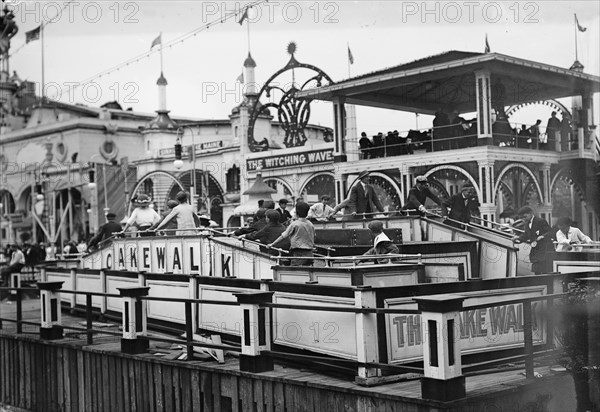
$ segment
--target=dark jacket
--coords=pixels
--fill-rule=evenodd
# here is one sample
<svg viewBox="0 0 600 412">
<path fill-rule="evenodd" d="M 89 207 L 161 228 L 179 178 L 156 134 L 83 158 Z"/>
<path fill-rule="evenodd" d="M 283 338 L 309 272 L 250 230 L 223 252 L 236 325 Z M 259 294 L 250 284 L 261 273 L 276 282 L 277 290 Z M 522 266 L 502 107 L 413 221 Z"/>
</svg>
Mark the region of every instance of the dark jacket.
<svg viewBox="0 0 600 412">
<path fill-rule="evenodd" d="M 460 222 L 469 223 L 472 214 L 479 215 L 479 202 L 476 197 L 471 197 L 466 200 L 462 195 L 462 193 L 456 193 L 448 199 L 442 202 L 442 205 L 451 209 L 448 215 L 449 218 Z M 453 222 L 448 222 L 449 225 L 454 226 L 458 225 Z"/>
<path fill-rule="evenodd" d="M 264 244 L 268 244 L 272 243 L 284 232 L 286 228 L 280 223 L 275 223 L 269 222 L 265 227 L 258 231 L 251 233 L 246 236 L 246 239 L 253 240 Z M 277 247 L 282 249 L 289 250 L 290 246 L 289 237 L 279 243 Z M 273 253 L 273 252 L 265 248 L 261 248 L 261 252 L 262 251 L 266 253 L 277 254 L 277 252 Z"/>
<path fill-rule="evenodd" d="M 287 209 L 277 208 L 275 210 L 280 213 L 280 218 L 279 222 L 283 224 L 284 223 L 292 219 L 292 217 L 290 213 Z"/>
<path fill-rule="evenodd" d="M 244 227 L 237 230 L 233 233 L 236 236 L 246 235 L 260 230 L 265 227 L 267 223 L 265 219 L 260 219 L 252 224 L 252 225 L 248 227 Z"/>
<path fill-rule="evenodd" d="M 521 242 L 526 242 L 531 244 L 531 248 L 529 258 L 532 263 L 532 270 L 536 273 L 541 273 L 546 267 L 545 262 L 546 256 L 546 252 L 554 250 L 552 239 L 553 230 L 549 224 L 544 219 L 534 216 L 532 219 L 531 229 L 529 223 L 525 224 L 524 231 L 518 238 Z M 537 240 L 538 236 L 543 236 L 543 239 Z"/>
<path fill-rule="evenodd" d="M 88 247 L 94 247 L 102 241 L 108 239 L 113 236 L 114 233 L 121 232 L 122 228 L 120 224 L 113 221 L 109 221 L 103 225 L 99 228 L 99 232 L 89 241 Z"/>
<path fill-rule="evenodd" d="M 371 185 L 366 185 L 366 195 L 361 182 L 352 187 L 349 197 L 349 207 L 358 214 L 367 213 L 372 213 L 377 211 L 382 212 L 385 210 Z"/>
<path fill-rule="evenodd" d="M 428 197 L 437 204 L 441 206 L 442 202 L 429 188 L 425 188 L 421 191 L 416 187 L 414 187 L 409 190 L 407 202 L 401 210 L 418 210 L 419 206 L 424 205 Z M 421 214 L 423 213 L 417 212 L 409 212 L 412 214 Z"/>
</svg>

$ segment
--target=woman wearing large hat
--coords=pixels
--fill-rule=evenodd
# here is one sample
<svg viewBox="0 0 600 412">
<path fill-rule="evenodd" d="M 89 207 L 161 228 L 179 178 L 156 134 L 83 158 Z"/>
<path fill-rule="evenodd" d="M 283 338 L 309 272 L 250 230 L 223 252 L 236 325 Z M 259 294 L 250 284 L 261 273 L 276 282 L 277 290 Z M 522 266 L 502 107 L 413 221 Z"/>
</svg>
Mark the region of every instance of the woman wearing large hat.
<svg viewBox="0 0 600 412">
<path fill-rule="evenodd" d="M 136 203 L 138 205 L 127 221 L 123 231 L 124 233 L 131 225 L 135 225 L 140 232 L 147 231 L 152 226 L 160 221 L 160 217 L 154 209 L 150 207 L 151 200 L 149 196 L 145 194 L 141 194 L 137 196 Z M 152 234 L 148 232 L 143 234 L 141 232 L 139 236 L 149 236 Z"/>
</svg>

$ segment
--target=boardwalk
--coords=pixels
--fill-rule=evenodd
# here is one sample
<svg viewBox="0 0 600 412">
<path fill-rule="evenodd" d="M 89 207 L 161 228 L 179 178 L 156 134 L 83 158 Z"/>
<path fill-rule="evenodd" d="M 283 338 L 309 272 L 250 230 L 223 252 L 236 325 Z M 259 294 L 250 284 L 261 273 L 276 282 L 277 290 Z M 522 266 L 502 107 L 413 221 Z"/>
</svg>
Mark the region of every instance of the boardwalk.
<svg viewBox="0 0 600 412">
<path fill-rule="evenodd" d="M 94 334 L 94 345 L 87 345 L 85 333 L 65 330 L 65 338 L 42 346 L 47 346 L 44 357 L 35 354 L 27 361 L 27 351 L 39 347 L 38 328 L 32 325 L 23 325 L 23 332 L 16 340 L 24 343 L 25 347 L 15 346 L 16 326 L 4 320 L 0 336 L 2 363 L 0 370 L 0 390 L 5 403 L 35 409 L 40 400 L 53 407 L 45 410 L 172 410 L 275 411 L 400 410 L 404 411 L 433 410 L 443 405 L 421 399 L 421 383 L 416 379 L 367 388 L 359 386 L 349 381 L 325 375 L 313 370 L 305 370 L 277 364 L 274 371 L 258 374 L 240 373 L 238 358 L 228 355 L 223 365 L 211 360 L 177 361 L 171 360 L 185 352 L 181 349 L 171 349 L 171 344 L 151 342 L 149 353 L 135 356 L 120 353 L 120 336 L 104 334 Z M 562 411 L 574 409 L 574 398 L 562 395 L 573 392 L 564 388 L 572 383 L 567 377 L 553 376 L 546 366 L 535 369 L 544 377 L 528 383 L 519 369 L 466 377 L 467 399 L 445 404 L 450 410 L 477 410 L 482 405 L 496 405 L 498 410 L 525 410 L 534 405 L 545 405 L 548 410 Z M 67 388 L 60 396 L 48 390 L 44 393 L 36 393 L 37 399 L 27 399 L 27 390 L 21 386 L 30 378 L 33 384 L 45 381 L 38 375 L 45 373 L 53 377 L 52 381 Z M 38 299 L 30 298 L 23 301 L 23 318 L 33 322 L 39 321 L 40 308 Z M 16 304 L 4 301 L 0 306 L 0 317 L 15 319 Z M 63 313 L 63 325 L 83 327 L 82 319 Z M 120 330 L 120 324 L 100 322 L 93 326 L 114 333 Z M 524 387 L 535 385 L 534 399 L 524 393 Z M 28 373 L 16 373 L 15 368 L 24 365 Z M 561 397 L 550 397 L 550 393 L 561 393 Z M 43 367 L 39 362 L 52 360 Z"/>
</svg>

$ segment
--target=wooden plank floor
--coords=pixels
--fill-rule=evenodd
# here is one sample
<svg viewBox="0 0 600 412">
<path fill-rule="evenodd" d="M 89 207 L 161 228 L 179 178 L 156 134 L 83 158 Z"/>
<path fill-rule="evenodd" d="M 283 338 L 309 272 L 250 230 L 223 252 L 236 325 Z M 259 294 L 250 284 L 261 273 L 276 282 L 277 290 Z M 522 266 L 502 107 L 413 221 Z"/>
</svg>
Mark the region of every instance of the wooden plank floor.
<svg viewBox="0 0 600 412">
<path fill-rule="evenodd" d="M 421 396 L 421 388 L 419 379 L 366 388 L 349 381 L 321 374 L 315 370 L 308 370 L 276 365 L 274 371 L 260 374 L 262 379 L 278 382 L 288 382 L 307 387 L 319 388 L 328 387 L 339 393 L 351 393 L 368 396 L 377 396 L 391 399 L 408 398 L 419 403 Z M 521 370 L 510 370 L 475 376 L 466 378 L 467 398 L 483 396 L 524 384 L 526 379 Z M 220 365 L 212 361 L 169 361 L 163 356 L 157 356 L 156 353 L 172 354 L 167 343 L 151 342 L 150 353 L 142 354 L 137 356 L 173 363 L 175 372 L 178 363 L 186 369 L 195 367 L 226 371 L 240 375 L 238 357 L 227 356 L 224 364 Z M 65 328 L 65 339 L 53 342 L 84 346 L 95 352 L 120 352 L 120 336 L 113 336 L 105 334 L 94 334 L 94 345 L 87 346 L 85 332 L 76 332 Z M 32 298 L 22 301 L 23 320 L 35 322 L 40 321 L 40 306 L 39 299 Z M 16 303 L 6 301 L 0 302 L 0 318 L 16 319 Z M 85 319 L 73 316 L 63 311 L 62 316 L 63 326 L 85 327 Z M 0 334 L 16 334 L 15 323 L 4 320 Z M 39 332 L 39 326 L 23 325 L 23 331 L 26 336 L 35 337 Z M 120 324 L 112 322 L 103 329 L 113 332 L 120 332 Z M 547 368 L 535 370 L 545 376 L 550 374 Z M 103 322 L 97 324 L 102 326 L 107 325 Z M 176 371 L 177 376 L 178 380 L 180 371 Z M 127 367 L 125 359 L 123 368 Z M 239 388 L 244 391 L 251 389 Z M 187 380 L 189 375 L 184 375 Z"/>
</svg>

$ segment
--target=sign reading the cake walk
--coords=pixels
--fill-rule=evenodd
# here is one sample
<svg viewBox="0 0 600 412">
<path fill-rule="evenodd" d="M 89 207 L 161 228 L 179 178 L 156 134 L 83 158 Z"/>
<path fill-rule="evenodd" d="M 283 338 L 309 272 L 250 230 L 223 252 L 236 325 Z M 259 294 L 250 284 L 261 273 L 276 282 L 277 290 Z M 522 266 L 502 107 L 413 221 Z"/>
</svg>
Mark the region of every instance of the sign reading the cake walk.
<svg viewBox="0 0 600 412">
<path fill-rule="evenodd" d="M 246 160 L 247 171 L 256 171 L 259 167 L 263 170 L 268 169 L 272 169 L 284 167 L 288 167 L 308 165 L 330 162 L 333 162 L 333 149 L 323 149 L 325 150 L 320 150 L 281 155 L 271 156 L 262 158 L 250 159 Z"/>
</svg>

